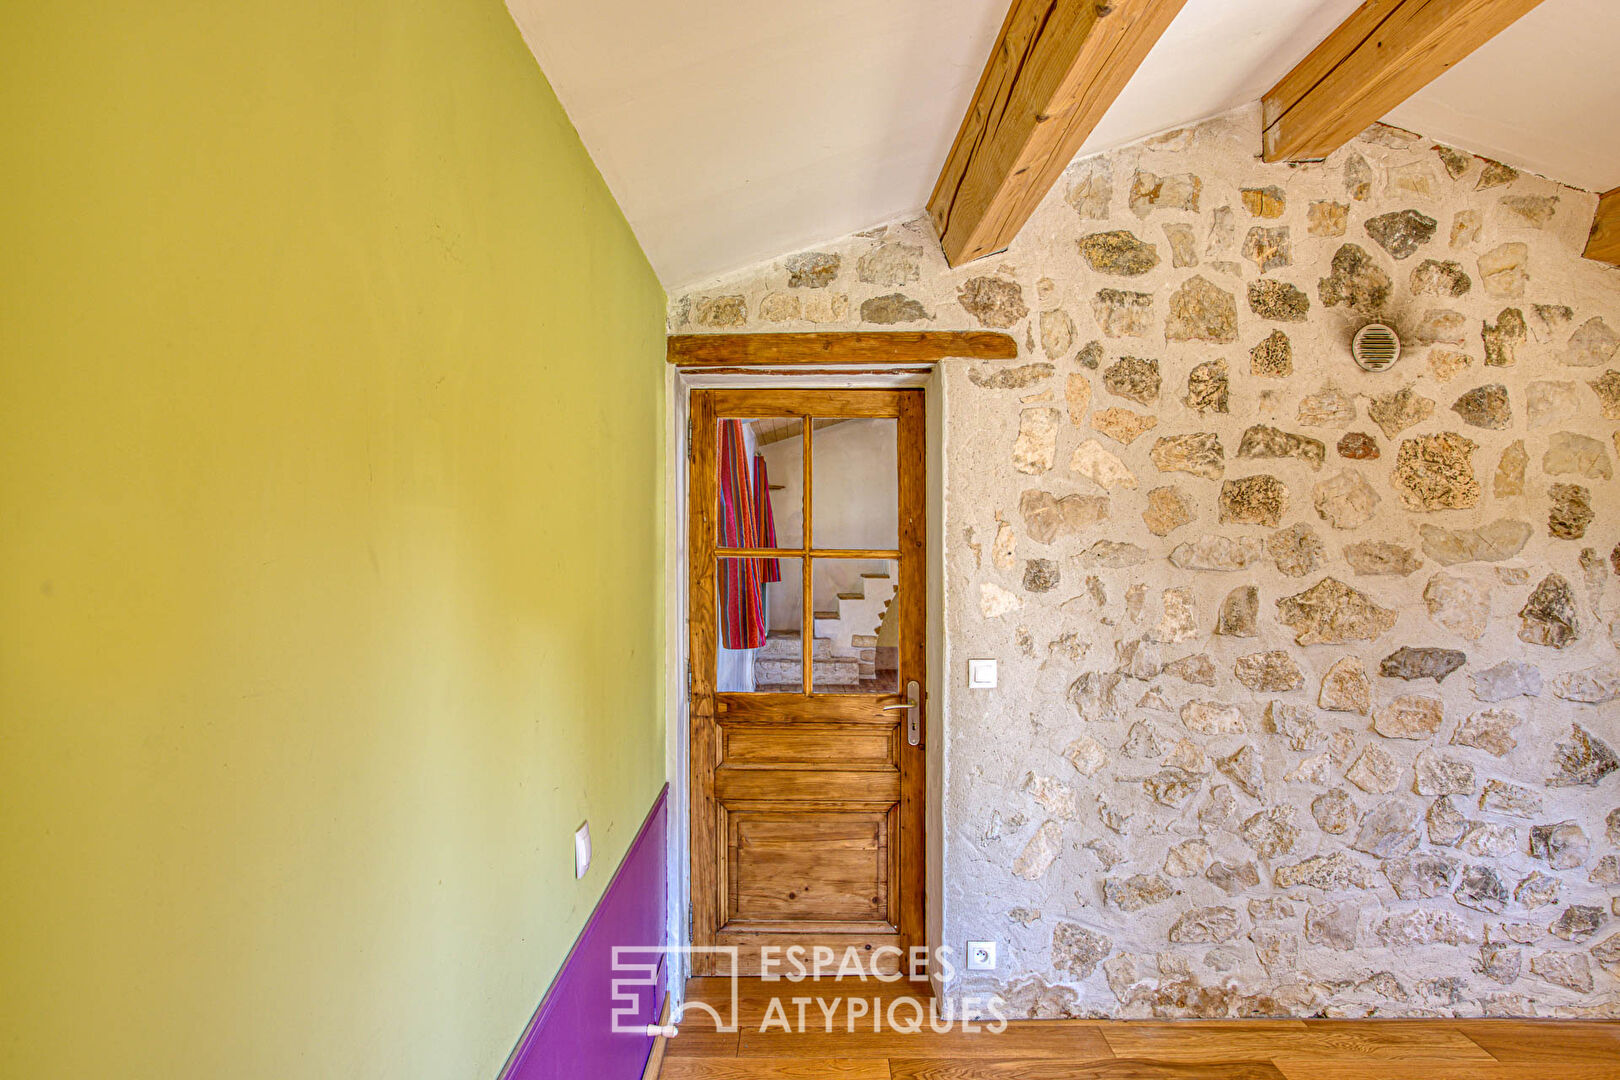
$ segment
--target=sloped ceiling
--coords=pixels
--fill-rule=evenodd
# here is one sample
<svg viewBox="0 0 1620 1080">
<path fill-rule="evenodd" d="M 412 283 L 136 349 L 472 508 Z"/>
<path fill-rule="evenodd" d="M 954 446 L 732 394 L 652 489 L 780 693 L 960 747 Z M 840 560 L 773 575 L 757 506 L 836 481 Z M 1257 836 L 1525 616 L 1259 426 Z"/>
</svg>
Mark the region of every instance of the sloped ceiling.
<svg viewBox="0 0 1620 1080">
<path fill-rule="evenodd" d="M 507 0 L 514 17 L 668 290 L 916 212 L 923 208 L 1007 9 L 1008 0 L 801 0 L 795 3 L 734 0 L 615 0 L 589 5 L 563 0 Z M 1578 186 L 1602 190 L 1620 183 L 1620 82 L 1609 56 L 1620 37 L 1620 5 L 1610 0 L 1546 0 L 1538 9 L 1388 117 L 1391 122 Z M 1189 0 L 1081 152 L 1107 149 L 1254 101 L 1360 4 L 1360 0 Z"/>
</svg>

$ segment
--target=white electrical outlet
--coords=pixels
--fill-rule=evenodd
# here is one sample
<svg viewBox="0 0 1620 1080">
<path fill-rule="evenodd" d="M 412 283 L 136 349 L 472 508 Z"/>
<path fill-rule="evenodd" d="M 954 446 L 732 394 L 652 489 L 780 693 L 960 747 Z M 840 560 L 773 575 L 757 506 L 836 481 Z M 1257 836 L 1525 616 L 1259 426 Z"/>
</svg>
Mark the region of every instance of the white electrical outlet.
<svg viewBox="0 0 1620 1080">
<path fill-rule="evenodd" d="M 591 857 L 591 841 L 588 822 L 580 825 L 574 835 L 575 869 L 576 879 L 582 878 L 589 868 Z"/>
<path fill-rule="evenodd" d="M 980 971 L 995 970 L 997 962 L 997 944 L 992 941 L 968 941 L 967 946 L 967 958 L 966 966 L 967 970 Z"/>
</svg>

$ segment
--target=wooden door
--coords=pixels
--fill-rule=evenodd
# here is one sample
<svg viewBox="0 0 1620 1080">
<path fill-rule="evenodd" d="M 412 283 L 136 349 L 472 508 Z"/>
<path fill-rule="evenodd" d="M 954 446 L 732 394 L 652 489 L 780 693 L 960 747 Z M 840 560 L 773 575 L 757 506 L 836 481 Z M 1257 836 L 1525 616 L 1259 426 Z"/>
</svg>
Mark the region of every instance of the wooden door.
<svg viewBox="0 0 1620 1080">
<path fill-rule="evenodd" d="M 701 948 L 736 946 L 741 973 L 757 972 L 761 946 L 831 947 L 841 960 L 849 949 L 877 970 L 896 971 L 907 948 L 926 945 L 924 914 L 925 576 L 924 401 L 920 390 L 785 390 L 694 390 L 689 495 L 690 604 L 691 893 L 695 974 L 729 974 L 730 959 Z M 775 543 L 762 527 L 756 469 L 764 463 Z M 739 512 L 750 495 L 757 499 L 752 517 Z"/>
</svg>

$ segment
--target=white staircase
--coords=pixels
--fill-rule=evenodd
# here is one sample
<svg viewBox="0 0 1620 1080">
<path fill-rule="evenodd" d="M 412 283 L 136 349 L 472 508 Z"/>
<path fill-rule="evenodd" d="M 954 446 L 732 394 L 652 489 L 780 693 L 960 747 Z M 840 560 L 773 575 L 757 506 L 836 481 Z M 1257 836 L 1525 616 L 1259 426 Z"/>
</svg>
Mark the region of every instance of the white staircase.
<svg viewBox="0 0 1620 1080">
<path fill-rule="evenodd" d="M 870 573 L 861 575 L 861 591 L 838 594 L 836 609 L 813 613 L 812 689 L 854 688 L 876 676 L 877 638 L 882 622 L 896 592 L 896 582 L 886 573 Z M 802 686 L 802 656 L 799 632 L 781 631 L 769 633 L 766 644 L 755 654 L 754 669 L 756 685 Z"/>
</svg>

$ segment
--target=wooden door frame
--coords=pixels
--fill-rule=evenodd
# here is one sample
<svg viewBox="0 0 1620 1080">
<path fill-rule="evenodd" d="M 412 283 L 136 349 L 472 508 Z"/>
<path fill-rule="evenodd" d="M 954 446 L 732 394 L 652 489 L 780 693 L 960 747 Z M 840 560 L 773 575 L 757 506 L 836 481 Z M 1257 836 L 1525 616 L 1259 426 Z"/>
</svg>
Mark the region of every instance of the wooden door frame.
<svg viewBox="0 0 1620 1080">
<path fill-rule="evenodd" d="M 691 821 L 689 697 L 687 693 L 689 570 L 687 495 L 689 485 L 687 443 L 692 390 L 715 388 L 760 389 L 921 388 L 925 399 L 926 615 L 924 631 L 927 678 L 924 692 L 934 707 L 926 717 L 923 886 L 924 926 L 919 943 L 933 950 L 942 944 L 943 858 L 942 784 L 947 725 L 944 713 L 944 649 L 942 385 L 936 363 L 905 363 L 822 369 L 750 367 L 681 368 L 673 364 L 666 369 L 669 425 L 665 477 L 666 515 L 666 616 L 667 770 L 672 788 L 667 877 L 669 888 L 668 941 L 681 946 L 693 943 L 689 837 Z M 669 985 L 678 1010 L 684 978 L 690 973 L 690 957 L 676 950 L 669 968 Z"/>
</svg>

